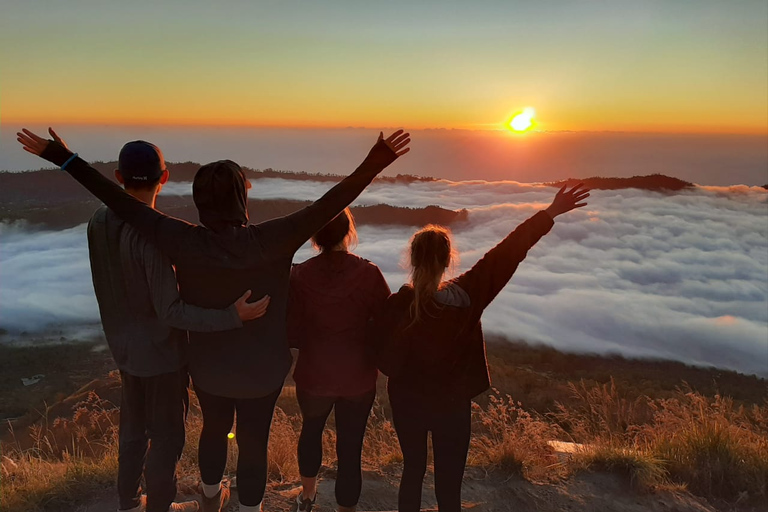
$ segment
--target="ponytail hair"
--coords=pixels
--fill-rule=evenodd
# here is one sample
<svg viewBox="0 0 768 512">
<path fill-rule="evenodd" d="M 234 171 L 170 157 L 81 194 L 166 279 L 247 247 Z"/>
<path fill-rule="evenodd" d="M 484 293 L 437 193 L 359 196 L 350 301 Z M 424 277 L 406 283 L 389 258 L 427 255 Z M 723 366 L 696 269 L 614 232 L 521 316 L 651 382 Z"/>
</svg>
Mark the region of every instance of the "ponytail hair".
<svg viewBox="0 0 768 512">
<path fill-rule="evenodd" d="M 328 252 L 339 248 L 346 250 L 357 245 L 358 239 L 354 218 L 349 208 L 346 208 L 316 233 L 311 239 L 313 245 L 321 252 Z"/>
<path fill-rule="evenodd" d="M 446 269 L 451 264 L 454 257 L 451 240 L 451 231 L 446 227 L 430 224 L 415 233 L 411 239 L 410 248 L 411 282 L 414 292 L 414 297 L 411 310 L 413 320 L 409 327 L 418 322 L 423 316 L 439 288 Z"/>
</svg>

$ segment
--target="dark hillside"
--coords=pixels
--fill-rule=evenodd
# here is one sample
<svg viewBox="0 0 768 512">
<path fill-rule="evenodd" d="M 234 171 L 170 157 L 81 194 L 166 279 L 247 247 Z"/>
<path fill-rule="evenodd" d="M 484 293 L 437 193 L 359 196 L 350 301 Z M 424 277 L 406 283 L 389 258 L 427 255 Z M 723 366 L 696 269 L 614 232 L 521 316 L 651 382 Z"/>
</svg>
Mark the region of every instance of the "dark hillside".
<svg viewBox="0 0 768 512">
<path fill-rule="evenodd" d="M 11 221 L 24 220 L 30 224 L 50 229 L 62 229 L 76 226 L 87 221 L 100 203 L 70 177 L 58 170 L 40 170 L 21 173 L 0 173 L 0 221 Z M 454 211 L 434 206 L 423 208 L 407 208 L 381 204 L 352 208 L 358 224 L 422 226 L 431 223 L 449 225 L 467 218 L 467 211 Z M 309 204 L 309 201 L 275 199 L 271 200 L 249 200 L 249 213 L 251 221 L 256 223 L 291 213 Z M 199 221 L 191 196 L 159 196 L 157 204 L 158 209 L 172 215 L 194 223 Z M 168 163 L 173 181 L 191 181 L 201 165 L 188 162 L 179 164 Z M 251 179 L 270 177 L 317 180 L 320 176 L 298 173 L 289 173 L 268 169 L 264 171 L 245 170 Z M 97 162 L 92 165 L 106 176 L 112 178 L 116 162 Z M 387 177 L 385 181 L 400 182 L 427 181 L 432 179 L 407 176 Z M 326 181 L 338 181 L 343 177 L 326 175 L 321 178 Z"/>
<path fill-rule="evenodd" d="M 594 177 L 582 179 L 570 179 L 547 184 L 559 188 L 564 185 L 573 186 L 579 183 L 584 183 L 588 188 L 599 190 L 611 190 L 631 188 L 661 192 L 673 192 L 693 188 L 693 184 L 689 182 L 675 178 L 659 174 L 655 174 L 644 176 L 634 176 L 630 178 Z"/>
</svg>

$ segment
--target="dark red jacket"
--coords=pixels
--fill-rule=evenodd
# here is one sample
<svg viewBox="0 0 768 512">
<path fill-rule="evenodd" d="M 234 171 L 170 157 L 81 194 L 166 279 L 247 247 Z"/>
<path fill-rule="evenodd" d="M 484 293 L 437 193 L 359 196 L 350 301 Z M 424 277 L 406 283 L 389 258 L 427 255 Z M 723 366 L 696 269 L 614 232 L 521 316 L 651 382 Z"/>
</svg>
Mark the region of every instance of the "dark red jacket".
<svg viewBox="0 0 768 512">
<path fill-rule="evenodd" d="M 369 261 L 347 252 L 331 251 L 319 255 L 293 267 L 291 273 L 288 318 L 288 337 L 290 345 L 299 348 L 299 355 L 294 375 L 297 387 L 307 393 L 322 396 L 356 396 L 374 389 L 378 373 L 367 334 L 369 320 L 390 294 L 390 290 L 378 267 Z"/>
<path fill-rule="evenodd" d="M 412 287 L 407 285 L 391 296 L 373 324 L 379 369 L 390 377 L 389 389 L 408 394 L 417 394 L 439 400 L 470 399 L 491 387 L 480 318 L 484 310 L 508 282 L 530 248 L 551 229 L 553 222 L 548 213 L 540 212 L 519 226 L 464 274 L 446 283 L 436 295 L 434 302 L 415 324 L 411 326 L 412 319 L 411 306 L 414 294 Z"/>
</svg>

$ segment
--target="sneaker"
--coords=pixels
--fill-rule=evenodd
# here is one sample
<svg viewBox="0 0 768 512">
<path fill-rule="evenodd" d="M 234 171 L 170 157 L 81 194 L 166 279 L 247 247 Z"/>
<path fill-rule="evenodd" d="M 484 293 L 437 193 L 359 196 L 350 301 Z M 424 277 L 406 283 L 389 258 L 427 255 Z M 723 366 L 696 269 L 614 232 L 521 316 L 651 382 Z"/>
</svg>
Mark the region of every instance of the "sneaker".
<svg viewBox="0 0 768 512">
<path fill-rule="evenodd" d="M 123 510 L 118 509 L 118 512 L 145 512 L 146 510 L 146 495 L 141 495 L 139 505 L 131 509 L 127 509 Z"/>
<path fill-rule="evenodd" d="M 318 493 L 316 492 L 314 499 L 310 500 L 309 498 L 302 498 L 303 493 L 299 493 L 296 499 L 298 506 L 298 511 L 303 512 L 311 512 L 316 502 Z"/>
<path fill-rule="evenodd" d="M 169 507 L 168 512 L 197 512 L 199 509 L 199 505 L 197 501 L 188 501 L 184 502 L 173 502 Z"/>
<path fill-rule="evenodd" d="M 219 492 L 214 497 L 210 498 L 206 497 L 202 490 L 202 486 L 198 489 L 202 499 L 202 512 L 220 512 L 228 505 L 230 498 L 230 490 L 228 481 L 222 481 Z"/>
</svg>

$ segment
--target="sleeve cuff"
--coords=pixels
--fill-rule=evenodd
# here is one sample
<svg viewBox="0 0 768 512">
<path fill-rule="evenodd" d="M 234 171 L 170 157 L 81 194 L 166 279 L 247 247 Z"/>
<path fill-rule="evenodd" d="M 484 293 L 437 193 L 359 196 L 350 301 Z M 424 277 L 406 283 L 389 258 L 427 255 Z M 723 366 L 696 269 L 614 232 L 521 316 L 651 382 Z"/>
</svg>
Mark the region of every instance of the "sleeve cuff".
<svg viewBox="0 0 768 512">
<path fill-rule="evenodd" d="M 40 157 L 60 167 L 68 163 L 77 155 L 66 148 L 62 145 L 55 141 L 49 141 L 48 145 L 40 155 Z"/>
<path fill-rule="evenodd" d="M 227 308 L 231 315 L 236 326 L 236 328 L 239 328 L 243 326 L 242 320 L 240 318 L 235 305 L 233 304 L 232 304 Z"/>
<path fill-rule="evenodd" d="M 60 166 L 62 170 L 66 170 L 66 168 L 74 159 L 78 157 L 78 153 L 74 153 Z"/>
<path fill-rule="evenodd" d="M 533 217 L 536 221 L 536 225 L 547 231 L 551 229 L 554 224 L 554 220 L 546 210 L 542 210 Z"/>
</svg>

